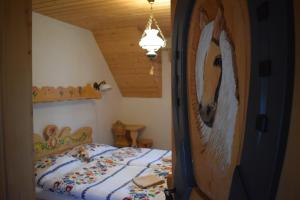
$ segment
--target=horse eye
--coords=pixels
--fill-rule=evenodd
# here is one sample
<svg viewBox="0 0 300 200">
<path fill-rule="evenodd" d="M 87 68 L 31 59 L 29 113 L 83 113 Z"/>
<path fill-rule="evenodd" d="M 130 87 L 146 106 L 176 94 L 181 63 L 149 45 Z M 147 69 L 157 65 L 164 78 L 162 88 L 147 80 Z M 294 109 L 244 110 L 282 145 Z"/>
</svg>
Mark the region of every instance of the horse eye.
<svg viewBox="0 0 300 200">
<path fill-rule="evenodd" d="M 222 60 L 221 55 L 218 55 L 217 57 L 216 55 L 213 65 L 217 67 L 218 65 L 219 67 L 222 66 Z"/>
</svg>

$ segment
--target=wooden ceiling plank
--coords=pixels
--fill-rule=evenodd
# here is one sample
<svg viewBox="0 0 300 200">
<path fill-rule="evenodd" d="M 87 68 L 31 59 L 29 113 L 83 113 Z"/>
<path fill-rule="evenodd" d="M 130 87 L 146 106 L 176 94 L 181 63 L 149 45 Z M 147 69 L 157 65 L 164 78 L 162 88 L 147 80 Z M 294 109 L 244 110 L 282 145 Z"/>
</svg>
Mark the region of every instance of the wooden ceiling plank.
<svg viewBox="0 0 300 200">
<path fill-rule="evenodd" d="M 83 6 L 87 5 L 94 4 L 101 6 L 101 5 L 105 6 L 108 5 L 110 6 L 115 5 L 122 4 L 126 2 L 126 0 L 108 0 L 110 1 L 104 0 L 62 0 L 56 1 L 58 0 L 43 1 L 39 1 L 33 0 L 32 7 L 34 9 L 43 9 L 43 11 L 51 10 L 69 8 L 73 8 L 71 7 L 80 5 Z"/>
<path fill-rule="evenodd" d="M 162 91 L 161 60 L 160 55 L 152 64 L 149 60 L 145 55 L 145 51 L 141 49 L 138 45 L 141 35 L 143 31 L 149 15 L 149 6 L 146 0 L 92 0 L 33 0 L 33 10 L 42 14 L 88 29 L 92 31 L 99 46 L 120 89 L 122 95 L 128 97 L 161 97 Z M 165 36 L 169 35 L 171 31 L 170 0 L 157 0 L 154 8 L 155 16 Z M 155 76 L 148 75 L 151 64 L 155 65 Z"/>
<path fill-rule="evenodd" d="M 96 18 L 104 19 L 117 19 L 122 20 L 139 19 L 139 18 L 144 16 L 145 20 L 149 18 L 149 13 L 141 12 L 128 11 L 128 9 L 125 9 L 124 12 L 120 12 L 120 10 L 116 10 L 112 11 L 108 10 L 106 11 L 100 10 L 96 8 L 89 8 L 91 9 L 83 10 L 72 10 L 64 12 L 52 13 L 44 12 L 37 10 L 38 12 L 45 13 L 50 16 L 52 16 L 56 18 L 60 18 L 76 20 L 85 19 L 95 18 L 97 19 L 95 20 L 100 20 Z M 170 10 L 158 10 L 154 15 L 157 20 L 161 18 L 167 18 L 168 16 L 168 20 L 171 21 L 171 18 L 169 17 L 170 13 Z"/>
<path fill-rule="evenodd" d="M 103 2 L 96 0 L 90 0 L 88 1 L 74 1 L 76 2 L 71 1 L 70 3 L 61 1 L 62 2 L 56 3 L 52 3 L 52 6 L 37 7 L 39 6 L 37 5 L 33 6 L 34 11 L 35 10 L 39 10 L 43 12 L 48 12 L 49 14 L 53 14 L 69 12 L 87 11 L 89 9 L 94 9 L 98 10 L 102 12 L 106 11 L 112 11 L 116 10 L 120 12 L 124 12 L 128 11 L 140 13 L 145 13 L 150 12 L 150 6 L 146 3 L 144 3 L 140 5 L 136 5 L 130 1 L 121 2 L 117 2 L 111 1 Z M 156 11 L 170 9 L 169 5 L 167 4 L 159 4 L 159 7 L 154 7 L 154 13 L 156 13 Z"/>
</svg>

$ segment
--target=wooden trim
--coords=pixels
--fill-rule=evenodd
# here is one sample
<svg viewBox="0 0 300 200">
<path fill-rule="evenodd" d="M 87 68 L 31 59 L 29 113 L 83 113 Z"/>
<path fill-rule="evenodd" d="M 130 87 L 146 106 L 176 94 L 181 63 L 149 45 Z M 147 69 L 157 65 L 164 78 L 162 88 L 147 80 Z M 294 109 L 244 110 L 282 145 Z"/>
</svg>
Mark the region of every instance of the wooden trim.
<svg viewBox="0 0 300 200">
<path fill-rule="evenodd" d="M 4 149 L 4 142 L 3 144 L 4 138 L 4 133 L 2 121 L 2 104 L 1 97 L 0 99 L 0 135 L 0 199 L 6 199 L 6 173 L 5 166 Z M 0 77 L 0 96 L 2 95 L 2 87 L 1 83 L 2 81 L 1 76 Z M 1 70 L 0 69 L 0 74 L 1 74 Z"/>
<path fill-rule="evenodd" d="M 2 113 L 2 95 L 3 97 L 2 90 L 3 85 L 2 82 L 2 72 L 4 53 L 3 48 L 4 50 L 4 40 L 3 42 L 4 34 L 4 1 L 0 1 L 0 31 L 1 35 L 0 42 L 0 87 L 0 199 L 6 199 L 6 178 L 5 174 L 6 174 L 5 170 L 4 149 L 4 130 L 2 120 L 3 122 Z"/>
<path fill-rule="evenodd" d="M 87 84 L 86 86 L 82 87 L 56 87 L 58 88 L 50 87 L 41 87 L 41 88 L 34 86 L 32 88 L 32 97 L 33 103 L 42 103 L 51 102 L 64 101 L 79 100 L 96 99 L 100 99 L 101 97 L 101 93 L 94 89 L 91 85 L 92 84 Z"/>
<path fill-rule="evenodd" d="M 2 120 L 3 122 L 2 113 L 2 95 L 3 97 L 2 90 L 3 85 L 2 82 L 2 72 L 4 53 L 3 48 L 4 50 L 4 39 L 3 41 L 4 35 L 4 1 L 0 1 L 0 31 L 1 35 L 0 42 L 0 199 L 6 199 L 6 180 L 5 171 L 4 148 L 4 132 L 3 125 Z"/>
<path fill-rule="evenodd" d="M 0 133 L 0 164 L 0 185 L 1 199 L 34 199 L 34 181 L 32 157 L 32 109 L 31 86 L 32 81 L 31 60 L 31 0 L 2 0 L 0 4 L 1 14 L 1 38 L 0 85 L 0 108 L 1 112 Z"/>
</svg>

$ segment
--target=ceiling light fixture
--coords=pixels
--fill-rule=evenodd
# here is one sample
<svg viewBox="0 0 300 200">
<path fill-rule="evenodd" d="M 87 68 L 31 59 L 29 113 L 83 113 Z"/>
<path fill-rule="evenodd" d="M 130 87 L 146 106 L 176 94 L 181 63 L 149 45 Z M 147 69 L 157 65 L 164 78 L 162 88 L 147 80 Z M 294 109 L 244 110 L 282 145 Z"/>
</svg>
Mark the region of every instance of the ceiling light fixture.
<svg viewBox="0 0 300 200">
<path fill-rule="evenodd" d="M 161 48 L 165 47 L 166 45 L 166 41 L 162 32 L 160 28 L 159 27 L 157 20 L 154 18 L 153 11 L 152 7 L 154 3 L 154 0 L 148 0 L 149 3 L 151 7 L 151 11 L 149 19 L 146 25 L 146 27 L 142 35 L 142 37 L 139 43 L 139 46 L 144 49 L 147 50 L 147 54 L 146 54 L 150 59 L 154 59 L 157 55 L 157 51 Z M 154 24 L 155 28 L 152 28 L 152 24 Z"/>
</svg>

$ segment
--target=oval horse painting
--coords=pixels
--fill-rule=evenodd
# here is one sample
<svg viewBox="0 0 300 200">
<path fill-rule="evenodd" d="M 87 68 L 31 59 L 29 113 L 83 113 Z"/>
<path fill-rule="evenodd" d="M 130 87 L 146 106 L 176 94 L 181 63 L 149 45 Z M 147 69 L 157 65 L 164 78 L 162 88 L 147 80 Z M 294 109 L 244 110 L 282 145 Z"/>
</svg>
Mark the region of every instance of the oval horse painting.
<svg viewBox="0 0 300 200">
<path fill-rule="evenodd" d="M 193 190 L 191 199 L 199 199 L 194 195 L 199 192 L 210 199 L 227 199 L 229 192 L 234 168 L 238 165 L 240 157 L 245 121 L 248 94 L 249 72 L 249 59 L 250 55 L 249 40 L 249 26 L 246 3 L 242 3 L 234 0 L 214 1 L 197 0 L 195 4 L 192 15 L 188 41 L 188 82 L 189 104 L 189 117 L 191 146 L 195 179 L 198 187 Z"/>
<path fill-rule="evenodd" d="M 200 16 L 203 23 L 201 28 L 202 30 L 197 52 L 195 80 L 196 79 L 197 96 L 199 107 L 199 115 L 198 120 L 200 121 L 201 131 L 204 143 L 208 145 L 208 150 L 216 156 L 222 168 L 227 168 L 231 161 L 231 150 L 238 106 L 237 80 L 235 75 L 234 64 L 233 50 L 224 27 L 224 20 L 222 8 L 220 8 L 214 21 L 207 24 L 207 17 L 205 11 L 201 11 Z"/>
</svg>

